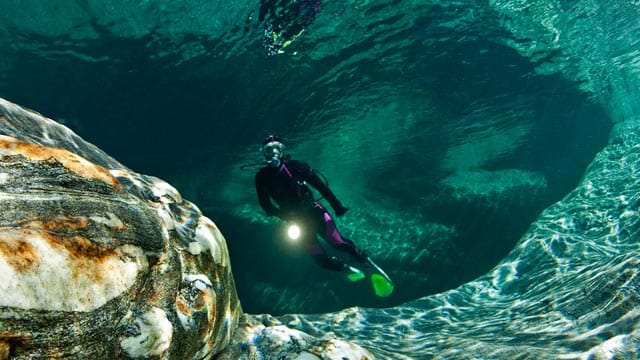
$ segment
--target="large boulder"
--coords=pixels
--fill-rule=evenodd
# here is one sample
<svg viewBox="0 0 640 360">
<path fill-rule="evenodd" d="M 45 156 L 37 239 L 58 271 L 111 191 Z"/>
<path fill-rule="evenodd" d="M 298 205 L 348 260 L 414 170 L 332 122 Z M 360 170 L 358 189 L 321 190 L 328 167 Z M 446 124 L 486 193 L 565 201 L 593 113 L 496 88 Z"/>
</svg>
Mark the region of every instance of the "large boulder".
<svg viewBox="0 0 640 360">
<path fill-rule="evenodd" d="M 160 179 L 134 173 L 60 124 L 0 99 L 0 359 L 53 358 L 141 358 L 182 359 L 203 358 L 217 353 L 227 345 L 237 325 L 241 310 L 232 276 L 230 262 L 225 240 L 213 222 L 204 216 L 195 205 L 183 199 L 174 188 Z"/>
</svg>

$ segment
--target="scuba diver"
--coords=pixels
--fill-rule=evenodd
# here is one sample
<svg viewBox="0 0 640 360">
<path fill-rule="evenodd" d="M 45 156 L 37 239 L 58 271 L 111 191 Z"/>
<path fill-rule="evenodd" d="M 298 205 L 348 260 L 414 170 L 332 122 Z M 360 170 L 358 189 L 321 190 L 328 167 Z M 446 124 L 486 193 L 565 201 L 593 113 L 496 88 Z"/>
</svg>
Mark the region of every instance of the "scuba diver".
<svg viewBox="0 0 640 360">
<path fill-rule="evenodd" d="M 255 177 L 255 184 L 259 202 L 267 216 L 275 216 L 285 221 L 295 221 L 302 228 L 301 242 L 306 250 L 313 258 L 317 264 L 327 269 L 346 273 L 349 280 L 356 281 L 365 277 L 364 273 L 360 270 L 347 264 L 337 257 L 330 257 L 325 251 L 318 240 L 317 235 L 321 236 L 329 245 L 348 254 L 363 265 L 373 264 L 368 256 L 362 251 L 350 240 L 342 236 L 337 229 L 332 217 L 327 210 L 314 196 L 307 184 L 319 191 L 322 196 L 332 207 L 336 216 L 343 216 L 349 210 L 341 203 L 314 169 L 305 162 L 290 159 L 289 155 L 285 155 L 285 147 L 278 136 L 270 135 L 263 141 L 262 150 L 267 164 L 259 170 Z"/>
<path fill-rule="evenodd" d="M 305 28 L 312 24 L 321 9 L 321 0 L 261 0 L 258 18 L 259 23 L 264 23 L 264 34 L 263 43 L 269 56 L 284 53 L 283 49 L 292 43 L 297 37 L 301 35 Z"/>
</svg>

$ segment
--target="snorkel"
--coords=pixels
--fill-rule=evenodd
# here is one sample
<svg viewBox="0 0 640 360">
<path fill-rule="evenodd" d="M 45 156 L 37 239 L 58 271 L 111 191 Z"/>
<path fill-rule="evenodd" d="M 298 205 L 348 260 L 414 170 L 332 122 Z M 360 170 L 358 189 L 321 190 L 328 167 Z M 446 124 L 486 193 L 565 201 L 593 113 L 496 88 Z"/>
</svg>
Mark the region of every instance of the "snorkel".
<svg viewBox="0 0 640 360">
<path fill-rule="evenodd" d="M 283 159 L 287 159 L 288 157 L 285 153 L 285 147 L 280 140 L 279 136 L 273 135 L 269 135 L 265 140 L 260 150 L 265 158 L 265 161 L 246 164 L 239 167 L 242 170 L 256 166 L 261 166 L 267 165 L 271 167 L 277 168 L 281 166 Z"/>
<path fill-rule="evenodd" d="M 275 167 L 279 167 L 281 165 L 281 161 L 279 157 L 278 156 L 274 156 L 266 162 L 269 166 Z"/>
</svg>

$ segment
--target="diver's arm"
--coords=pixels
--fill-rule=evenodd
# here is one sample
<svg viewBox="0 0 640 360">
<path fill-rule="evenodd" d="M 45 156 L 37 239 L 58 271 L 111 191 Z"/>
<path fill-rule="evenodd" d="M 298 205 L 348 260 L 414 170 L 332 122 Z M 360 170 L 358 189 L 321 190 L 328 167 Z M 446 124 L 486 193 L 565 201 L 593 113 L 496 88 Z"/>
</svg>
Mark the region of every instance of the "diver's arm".
<svg viewBox="0 0 640 360">
<path fill-rule="evenodd" d="M 334 210 L 336 215 L 339 216 L 343 215 L 348 209 L 342 205 L 342 204 L 324 181 L 320 177 L 315 170 L 305 163 L 304 162 L 302 168 L 301 166 L 302 173 L 306 181 L 317 190 L 318 190 L 323 197 L 331 206 Z"/>
<path fill-rule="evenodd" d="M 260 205 L 265 212 L 267 216 L 278 216 L 279 218 L 280 213 L 280 209 L 274 206 L 271 200 L 267 189 L 260 179 L 259 175 L 256 175 L 255 180 L 256 191 L 258 196 L 258 200 Z"/>
</svg>

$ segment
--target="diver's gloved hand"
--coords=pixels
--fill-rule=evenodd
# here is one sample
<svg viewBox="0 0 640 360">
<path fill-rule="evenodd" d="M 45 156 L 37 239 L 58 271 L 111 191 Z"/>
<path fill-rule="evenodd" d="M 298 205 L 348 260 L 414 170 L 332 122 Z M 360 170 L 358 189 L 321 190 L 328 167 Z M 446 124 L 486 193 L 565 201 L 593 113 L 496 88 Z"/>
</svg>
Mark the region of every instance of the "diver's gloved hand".
<svg viewBox="0 0 640 360">
<path fill-rule="evenodd" d="M 335 215 L 339 217 L 345 214 L 348 210 L 349 209 L 341 205 L 335 209 Z"/>
</svg>

